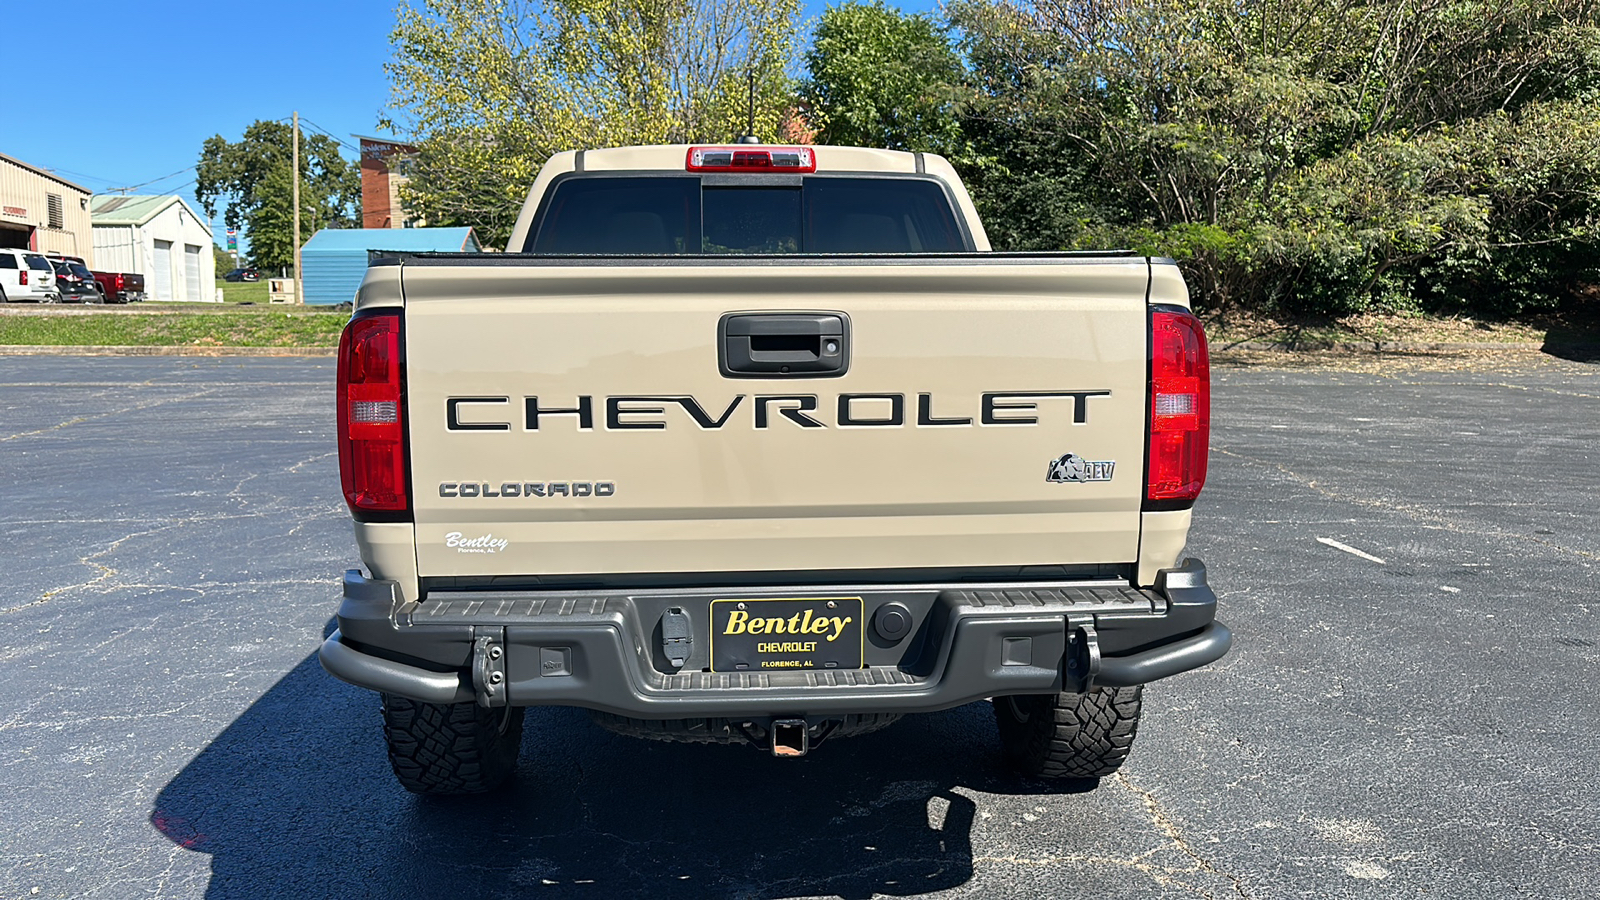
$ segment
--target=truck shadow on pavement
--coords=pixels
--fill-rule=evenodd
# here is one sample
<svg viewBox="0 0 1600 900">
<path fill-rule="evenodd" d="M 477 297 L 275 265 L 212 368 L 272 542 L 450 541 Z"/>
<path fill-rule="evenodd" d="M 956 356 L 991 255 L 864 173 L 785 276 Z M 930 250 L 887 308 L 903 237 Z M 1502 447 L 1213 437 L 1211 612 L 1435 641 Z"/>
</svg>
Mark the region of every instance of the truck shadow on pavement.
<svg viewBox="0 0 1600 900">
<path fill-rule="evenodd" d="M 577 709 L 529 709 L 516 781 L 501 794 L 466 798 L 425 798 L 409 795 L 393 781 L 384 752 L 375 695 L 339 683 L 322 671 L 313 654 L 300 663 L 199 753 L 157 796 L 149 823 L 177 846 L 212 856 L 207 897 L 643 897 L 660 898 L 915 895 L 964 885 L 974 874 L 970 832 L 978 809 L 969 789 L 1008 795 L 1061 791 L 1001 774 L 992 716 L 986 703 L 907 719 L 875 734 L 825 743 L 801 760 L 779 760 L 750 747 L 661 744 L 611 735 Z"/>
</svg>

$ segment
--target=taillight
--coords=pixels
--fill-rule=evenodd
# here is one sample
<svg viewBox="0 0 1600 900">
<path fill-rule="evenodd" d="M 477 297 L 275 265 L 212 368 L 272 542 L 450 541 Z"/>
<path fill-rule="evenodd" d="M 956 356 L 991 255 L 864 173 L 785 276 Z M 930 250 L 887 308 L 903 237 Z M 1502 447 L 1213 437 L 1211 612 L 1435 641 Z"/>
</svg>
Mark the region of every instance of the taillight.
<svg viewBox="0 0 1600 900">
<path fill-rule="evenodd" d="M 687 154 L 686 169 L 690 171 L 725 172 L 760 172 L 764 171 L 813 172 L 817 169 L 814 151 L 808 147 L 757 147 L 744 145 L 715 147 L 691 147 Z"/>
<path fill-rule="evenodd" d="M 408 482 L 404 441 L 401 360 L 401 316 L 397 313 L 360 314 L 347 325 L 341 337 L 337 373 L 340 471 L 344 495 L 353 513 L 405 513 L 409 511 Z"/>
<path fill-rule="evenodd" d="M 114 290 L 121 291 L 125 289 L 125 280 L 124 275 L 119 273 L 114 276 Z"/>
<path fill-rule="evenodd" d="M 29 272 L 25 269 L 19 269 L 19 285 L 24 286 L 29 284 Z"/>
<path fill-rule="evenodd" d="M 1190 310 L 1174 306 L 1155 306 L 1150 315 L 1150 397 L 1145 509 L 1178 509 L 1190 507 L 1204 485 L 1207 467 L 1209 436 L 1210 390 L 1208 353 L 1202 324 Z"/>
</svg>

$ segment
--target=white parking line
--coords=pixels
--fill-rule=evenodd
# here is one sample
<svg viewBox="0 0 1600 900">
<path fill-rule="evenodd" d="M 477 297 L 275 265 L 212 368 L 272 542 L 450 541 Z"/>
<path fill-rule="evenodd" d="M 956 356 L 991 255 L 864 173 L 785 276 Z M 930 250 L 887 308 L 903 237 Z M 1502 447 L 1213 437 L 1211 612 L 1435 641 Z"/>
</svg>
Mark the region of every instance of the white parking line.
<svg viewBox="0 0 1600 900">
<path fill-rule="evenodd" d="M 1330 538 L 1324 537 L 1317 537 L 1316 540 L 1320 543 L 1379 564 L 1386 564 L 1385 560 Z"/>
</svg>

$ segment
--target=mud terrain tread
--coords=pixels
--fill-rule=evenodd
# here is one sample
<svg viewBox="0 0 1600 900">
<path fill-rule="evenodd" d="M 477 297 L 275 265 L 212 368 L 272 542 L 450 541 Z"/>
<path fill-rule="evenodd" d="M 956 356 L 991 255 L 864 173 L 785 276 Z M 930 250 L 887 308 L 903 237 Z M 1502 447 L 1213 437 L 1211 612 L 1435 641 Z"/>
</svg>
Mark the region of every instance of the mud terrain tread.
<svg viewBox="0 0 1600 900">
<path fill-rule="evenodd" d="M 391 764 L 396 778 L 409 791 L 420 794 L 459 794 L 482 793 L 500 786 L 514 773 L 520 744 L 525 710 L 519 707 L 510 709 L 503 735 L 500 728 L 506 709 L 483 709 L 474 703 L 434 704 L 383 694 L 384 731 Z"/>
<path fill-rule="evenodd" d="M 1107 777 L 1117 771 L 1128 756 L 1136 736 L 1142 705 L 1142 685 L 1123 688 L 1096 688 L 1085 694 L 1066 693 L 994 699 L 994 705 L 1004 753 L 1010 765 L 1025 774 L 1051 779 Z M 1024 714 L 1020 719 L 1013 707 Z"/>
<path fill-rule="evenodd" d="M 643 720 L 594 711 L 591 715 L 597 724 L 609 731 L 626 736 L 658 741 L 681 743 L 732 744 L 747 743 L 747 739 L 737 726 L 741 720 L 722 718 L 700 718 L 661 720 Z M 843 724 L 831 733 L 830 737 L 856 736 L 880 730 L 898 720 L 900 714 L 863 714 L 846 716 Z"/>
</svg>

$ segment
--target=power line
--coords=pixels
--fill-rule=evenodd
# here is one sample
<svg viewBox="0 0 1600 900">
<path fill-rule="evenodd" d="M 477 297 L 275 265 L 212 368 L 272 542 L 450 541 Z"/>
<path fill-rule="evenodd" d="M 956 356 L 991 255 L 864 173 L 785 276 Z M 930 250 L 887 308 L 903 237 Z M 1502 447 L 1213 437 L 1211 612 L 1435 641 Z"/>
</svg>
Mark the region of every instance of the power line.
<svg viewBox="0 0 1600 900">
<path fill-rule="evenodd" d="M 341 138 L 319 124 L 314 122 L 303 116 L 300 119 L 302 126 L 308 126 L 318 132 L 330 137 L 340 143 L 345 143 Z"/>
<path fill-rule="evenodd" d="M 106 184 L 115 184 L 114 180 L 61 168 L 51 169 L 48 167 L 42 167 L 48 171 L 57 172 L 83 179 L 94 181 L 102 182 Z"/>
<path fill-rule="evenodd" d="M 54 174 L 61 174 L 103 183 L 108 185 L 115 184 L 116 180 L 111 179 L 86 173 L 78 172 L 59 167 L 53 167 L 46 165 L 38 166 L 45 171 Z M 107 190 L 120 190 L 117 188 L 107 188 Z"/>
<path fill-rule="evenodd" d="M 302 116 L 301 123 L 309 126 L 325 136 L 329 137 L 342 146 L 354 152 L 359 155 L 361 151 L 358 147 L 351 144 L 320 125 Z"/>
<path fill-rule="evenodd" d="M 194 170 L 196 166 L 189 166 L 170 174 L 135 185 L 124 187 L 109 188 L 108 191 L 114 191 L 126 194 L 147 186 L 158 183 Z"/>
</svg>

